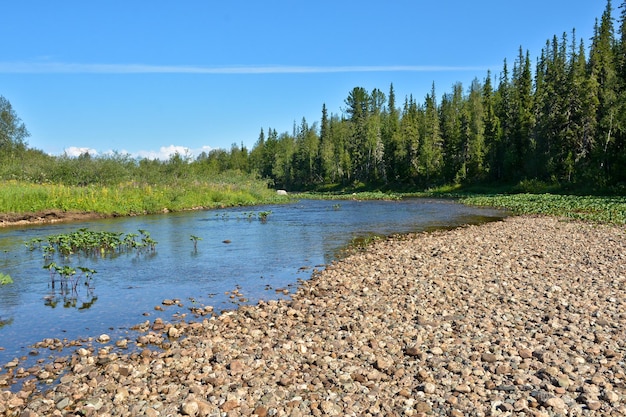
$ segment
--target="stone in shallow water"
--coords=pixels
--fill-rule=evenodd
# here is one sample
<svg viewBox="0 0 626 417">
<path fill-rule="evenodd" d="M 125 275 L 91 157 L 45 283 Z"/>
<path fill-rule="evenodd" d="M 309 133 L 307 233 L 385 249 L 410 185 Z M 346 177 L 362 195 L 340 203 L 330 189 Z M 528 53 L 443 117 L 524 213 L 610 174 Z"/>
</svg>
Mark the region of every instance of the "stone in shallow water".
<svg viewBox="0 0 626 417">
<path fill-rule="evenodd" d="M 98 342 L 103 343 L 108 343 L 111 339 L 109 335 L 105 334 L 101 334 L 97 339 Z"/>
</svg>

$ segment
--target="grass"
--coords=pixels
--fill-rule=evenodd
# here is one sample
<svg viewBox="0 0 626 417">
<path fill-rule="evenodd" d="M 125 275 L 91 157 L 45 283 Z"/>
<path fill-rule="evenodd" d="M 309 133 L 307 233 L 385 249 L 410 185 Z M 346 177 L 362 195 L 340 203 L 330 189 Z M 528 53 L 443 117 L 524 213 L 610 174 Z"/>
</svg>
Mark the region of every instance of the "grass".
<svg viewBox="0 0 626 417">
<path fill-rule="evenodd" d="M 18 181 L 6 181 L 0 183 L 0 213 L 21 213 L 36 212 L 53 209 L 66 211 L 93 212 L 105 215 L 127 215 L 156 213 L 166 211 L 179 211 L 197 208 L 212 208 L 251 205 L 286 201 L 288 197 L 277 196 L 274 190 L 269 189 L 264 181 L 242 177 L 230 180 L 225 178 L 210 182 L 194 182 L 159 185 L 139 184 L 132 182 L 120 184 L 116 187 L 98 186 L 94 185 L 83 187 L 54 184 L 36 184 Z"/>
</svg>

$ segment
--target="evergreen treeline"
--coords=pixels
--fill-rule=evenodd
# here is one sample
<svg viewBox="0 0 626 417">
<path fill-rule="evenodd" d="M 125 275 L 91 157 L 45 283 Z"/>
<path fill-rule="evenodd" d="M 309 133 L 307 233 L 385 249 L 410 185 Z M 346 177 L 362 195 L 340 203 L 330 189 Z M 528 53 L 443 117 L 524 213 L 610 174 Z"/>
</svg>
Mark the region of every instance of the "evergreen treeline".
<svg viewBox="0 0 626 417">
<path fill-rule="evenodd" d="M 521 48 L 511 69 L 506 61 L 498 78 L 488 73 L 483 81 L 475 79 L 467 89 L 458 83 L 437 102 L 434 86 L 423 102 L 418 104 L 412 96 L 397 104 L 392 84 L 387 94 L 377 89 L 369 92 L 359 86 L 349 92 L 342 115 L 331 114 L 323 105 L 320 125 L 309 126 L 304 118 L 290 133 L 277 134 L 276 130 L 263 131 L 249 156 L 250 166 L 262 175 L 272 178 L 279 187 L 300 188 L 332 183 L 350 184 L 355 183 L 429 186 L 435 184 L 464 183 L 477 181 L 512 182 L 529 179 L 551 182 L 606 186 L 626 183 L 626 1 L 622 8 L 616 37 L 611 2 L 607 1 L 605 12 L 596 24 L 588 55 L 583 40 L 577 40 L 575 31 L 547 41 L 534 66 L 528 53 Z"/>
<path fill-rule="evenodd" d="M 533 66 L 529 52 L 520 48 L 512 68 L 506 60 L 499 75 L 486 74 L 483 80 L 475 79 L 467 88 L 459 83 L 437 100 L 435 85 L 420 104 L 411 95 L 398 103 L 392 83 L 387 92 L 356 87 L 350 91 L 341 114 L 331 113 L 322 105 L 321 120 L 310 125 L 304 118 L 289 132 L 279 133 L 274 129 L 262 130 L 252 150 L 235 144 L 229 150 L 217 149 L 193 159 L 176 154 L 167 161 L 133 159 L 126 155 L 112 155 L 94 158 L 87 154 L 77 158 L 53 157 L 25 146 L 27 131 L 6 100 L 0 102 L 0 178 L 85 185 L 93 183 L 110 184 L 128 181 L 154 183 L 168 179 L 197 179 L 231 170 L 254 174 L 272 181 L 277 188 L 302 189 L 336 185 L 364 184 L 389 187 L 427 187 L 440 184 L 463 184 L 475 182 L 512 183 L 533 179 L 553 183 L 600 187 L 626 184 L 626 0 L 622 3 L 620 17 L 614 20 L 612 3 L 608 0 L 604 14 L 596 21 L 589 49 L 573 32 L 548 40 Z"/>
</svg>

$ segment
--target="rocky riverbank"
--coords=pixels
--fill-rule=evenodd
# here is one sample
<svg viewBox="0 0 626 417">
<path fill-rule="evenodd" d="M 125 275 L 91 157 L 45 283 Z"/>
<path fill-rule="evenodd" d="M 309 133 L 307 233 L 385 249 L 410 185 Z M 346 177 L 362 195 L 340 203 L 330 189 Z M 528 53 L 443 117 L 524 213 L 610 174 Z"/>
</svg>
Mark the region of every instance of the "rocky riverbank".
<svg viewBox="0 0 626 417">
<path fill-rule="evenodd" d="M 0 392 L 0 413 L 9 416 L 79 415 L 160 416 L 296 416 L 319 415 L 357 416 L 434 415 L 456 416 L 515 415 L 540 416 L 564 415 L 626 415 L 626 228 L 538 217 L 513 217 L 500 222 L 378 241 L 369 248 L 333 264 L 302 285 L 291 301 L 271 301 L 193 323 L 148 323 L 150 329 L 136 341 L 140 344 L 162 343 L 165 350 L 146 349 L 138 353 L 122 354 L 112 349 L 114 341 L 101 340 L 92 347 L 75 347 L 72 356 L 29 369 L 21 369 L 19 363 L 12 363 L 0 384 L 8 384 L 16 375 L 29 374 L 41 381 L 59 379 L 48 391 L 37 390 L 34 383 L 26 383 L 20 392 Z"/>
</svg>

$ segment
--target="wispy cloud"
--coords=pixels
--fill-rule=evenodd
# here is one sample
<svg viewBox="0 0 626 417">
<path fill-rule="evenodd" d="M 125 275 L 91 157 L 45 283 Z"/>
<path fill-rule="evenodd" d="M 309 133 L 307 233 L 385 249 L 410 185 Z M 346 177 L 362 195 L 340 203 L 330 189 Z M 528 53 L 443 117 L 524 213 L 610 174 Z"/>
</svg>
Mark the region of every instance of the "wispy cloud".
<svg viewBox="0 0 626 417">
<path fill-rule="evenodd" d="M 124 74 L 259 74 L 300 74 L 333 73 L 382 72 L 427 72 L 484 71 L 490 68 L 486 66 L 451 66 L 429 65 L 390 65 L 368 66 L 288 66 L 275 65 L 263 66 L 205 66 L 126 64 L 95 64 L 52 62 L 0 62 L 0 73 L 31 73 L 35 74 L 58 73 Z"/>
</svg>

